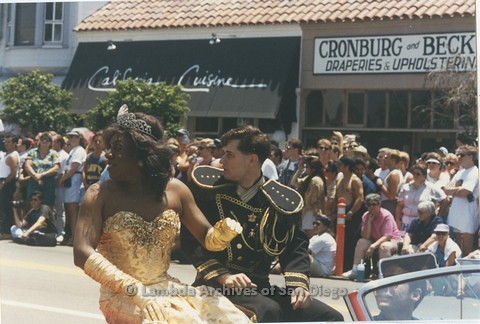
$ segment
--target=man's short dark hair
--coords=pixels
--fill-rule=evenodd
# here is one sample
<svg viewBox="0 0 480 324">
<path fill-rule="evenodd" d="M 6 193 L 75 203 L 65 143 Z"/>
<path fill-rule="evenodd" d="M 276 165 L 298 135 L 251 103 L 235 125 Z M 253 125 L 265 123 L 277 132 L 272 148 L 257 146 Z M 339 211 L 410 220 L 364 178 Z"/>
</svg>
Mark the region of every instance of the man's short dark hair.
<svg viewBox="0 0 480 324">
<path fill-rule="evenodd" d="M 366 167 L 366 162 L 362 159 L 358 158 L 354 160 L 354 164 L 355 166 L 360 165 L 362 165 L 365 169 Z"/>
<path fill-rule="evenodd" d="M 238 128 L 232 129 L 226 132 L 221 138 L 223 147 L 225 146 L 230 142 L 234 140 L 239 140 L 238 146 L 238 150 L 245 154 L 255 154 L 258 156 L 260 163 L 263 163 L 268 157 L 270 153 L 270 141 L 268 136 L 259 129 L 255 127 L 251 126 L 243 126 Z"/>
</svg>

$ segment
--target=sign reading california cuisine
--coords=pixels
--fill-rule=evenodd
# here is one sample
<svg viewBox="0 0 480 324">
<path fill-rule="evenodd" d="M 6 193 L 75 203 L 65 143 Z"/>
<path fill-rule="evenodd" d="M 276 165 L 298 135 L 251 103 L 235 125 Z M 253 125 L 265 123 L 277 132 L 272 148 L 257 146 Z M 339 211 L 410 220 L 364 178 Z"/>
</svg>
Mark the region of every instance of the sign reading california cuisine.
<svg viewBox="0 0 480 324">
<path fill-rule="evenodd" d="M 330 38 L 316 38 L 314 45 L 314 74 L 343 74 L 398 73 L 418 73 L 439 70 L 452 70 L 460 72 L 476 71 L 475 40 L 475 32 L 461 32 L 459 33 L 425 34 L 409 35 L 383 36 L 342 37 Z"/>
<path fill-rule="evenodd" d="M 116 49 L 109 51 L 105 42 L 80 42 L 62 87 L 75 93 L 72 111 L 83 112 L 97 105 L 97 100 L 105 99 L 109 93 L 116 90 L 118 82 L 130 79 L 145 82 L 152 85 L 158 84 L 179 85 L 190 97 L 188 104 L 190 108 L 189 116 L 198 117 L 255 118 L 274 119 L 280 109 L 294 109 L 295 91 L 298 81 L 298 66 L 300 51 L 300 37 L 271 37 L 267 38 L 232 38 L 224 39 L 219 43 L 211 45 L 207 39 L 142 41 L 132 41 L 116 42 Z"/>
</svg>

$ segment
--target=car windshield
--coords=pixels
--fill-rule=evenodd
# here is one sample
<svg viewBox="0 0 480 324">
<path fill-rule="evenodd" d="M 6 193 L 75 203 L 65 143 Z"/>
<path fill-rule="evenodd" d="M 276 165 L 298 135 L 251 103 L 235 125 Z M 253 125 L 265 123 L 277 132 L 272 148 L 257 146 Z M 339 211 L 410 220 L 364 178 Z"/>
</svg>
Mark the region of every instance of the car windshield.
<svg viewBox="0 0 480 324">
<path fill-rule="evenodd" d="M 363 295 L 363 301 L 370 318 L 374 320 L 385 321 L 414 320 L 443 320 L 480 319 L 480 272 L 463 272 L 427 276 L 421 279 L 413 279 L 400 282 L 395 282 L 377 287 Z"/>
</svg>

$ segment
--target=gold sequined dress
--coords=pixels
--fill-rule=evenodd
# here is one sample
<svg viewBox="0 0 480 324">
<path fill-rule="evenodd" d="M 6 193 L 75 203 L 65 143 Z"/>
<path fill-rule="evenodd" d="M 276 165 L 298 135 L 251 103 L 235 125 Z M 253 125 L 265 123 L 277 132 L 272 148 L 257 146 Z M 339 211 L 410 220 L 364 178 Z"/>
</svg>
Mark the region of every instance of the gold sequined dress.
<svg viewBox="0 0 480 324">
<path fill-rule="evenodd" d="M 249 322 L 247 317 L 226 298 L 217 293 L 213 293 L 204 286 L 195 288 L 181 283 L 167 274 L 170 261 L 170 254 L 180 223 L 178 214 L 172 210 L 167 210 L 150 222 L 144 221 L 139 215 L 129 212 L 119 212 L 105 220 L 101 237 L 97 249 L 103 256 L 125 273 L 141 281 L 145 287 L 143 294 L 152 298 L 158 298 L 159 303 L 164 306 L 164 313 L 167 323 L 245 323 Z M 126 293 L 117 293 L 102 285 L 100 292 L 100 308 L 108 323 L 142 323 L 142 312 L 132 301 Z"/>
</svg>

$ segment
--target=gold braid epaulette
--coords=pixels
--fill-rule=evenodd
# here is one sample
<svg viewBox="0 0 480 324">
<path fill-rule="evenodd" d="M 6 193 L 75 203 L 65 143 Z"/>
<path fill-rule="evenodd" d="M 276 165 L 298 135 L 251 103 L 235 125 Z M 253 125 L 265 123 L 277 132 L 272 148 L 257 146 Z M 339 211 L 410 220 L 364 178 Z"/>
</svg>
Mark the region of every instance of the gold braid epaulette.
<svg viewBox="0 0 480 324">
<path fill-rule="evenodd" d="M 281 213 L 286 215 L 290 215 L 295 214 L 301 211 L 303 207 L 303 199 L 301 195 L 297 191 L 274 180 L 269 180 L 260 188 L 266 197 L 275 209 Z"/>
</svg>

